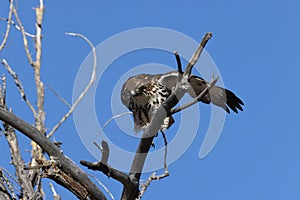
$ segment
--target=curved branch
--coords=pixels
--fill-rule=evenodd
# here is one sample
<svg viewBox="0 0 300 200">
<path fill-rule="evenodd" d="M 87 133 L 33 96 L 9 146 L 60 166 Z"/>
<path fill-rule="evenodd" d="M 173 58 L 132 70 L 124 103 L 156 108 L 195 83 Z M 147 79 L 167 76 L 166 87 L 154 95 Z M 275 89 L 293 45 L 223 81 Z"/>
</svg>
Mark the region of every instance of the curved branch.
<svg viewBox="0 0 300 200">
<path fill-rule="evenodd" d="M 89 198 L 97 200 L 105 200 L 106 198 L 104 195 L 97 187 L 88 177 L 86 173 L 81 169 L 72 161 L 68 158 L 63 155 L 58 147 L 54 144 L 45 136 L 37 129 L 12 113 L 6 110 L 2 107 L 0 107 L 0 120 L 3 121 L 22 133 L 29 138 L 35 142 L 54 160 L 56 165 L 64 172 L 69 175 L 77 181 L 84 187 L 88 190 L 89 197 L 84 198 L 87 199 Z"/>
<path fill-rule="evenodd" d="M 96 79 L 96 74 L 97 60 L 96 51 L 94 46 L 90 41 L 88 38 L 81 34 L 77 33 L 66 33 L 67 35 L 80 37 L 81 38 L 85 40 L 90 46 L 92 49 L 94 62 L 93 64 L 93 68 L 90 80 L 88 84 L 84 90 L 76 100 L 69 110 L 54 127 L 49 133 L 47 137 L 50 138 L 54 133 L 74 111 L 78 104 L 83 98 L 93 84 Z"/>
</svg>

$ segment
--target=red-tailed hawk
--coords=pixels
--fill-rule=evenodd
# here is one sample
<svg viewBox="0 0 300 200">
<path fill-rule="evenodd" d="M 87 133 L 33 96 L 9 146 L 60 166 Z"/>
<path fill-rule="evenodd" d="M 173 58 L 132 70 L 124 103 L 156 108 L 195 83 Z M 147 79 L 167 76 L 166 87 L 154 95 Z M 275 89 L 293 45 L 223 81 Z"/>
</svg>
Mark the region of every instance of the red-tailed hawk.
<svg viewBox="0 0 300 200">
<path fill-rule="evenodd" d="M 140 74 L 129 78 L 123 85 L 121 93 L 121 98 L 122 102 L 129 110 L 133 112 L 134 124 L 135 133 L 139 131 L 149 123 L 151 119 L 151 115 L 155 109 L 169 97 L 176 85 L 178 78 L 178 71 L 172 71 L 164 74 L 157 74 L 153 75 L 149 74 Z M 242 107 L 244 104 L 241 99 L 237 97 L 234 93 L 226 89 L 214 85 L 209 91 L 200 101 L 207 104 L 212 103 L 222 108 L 230 113 L 229 108 L 238 114 L 238 110 L 243 110 Z M 206 87 L 207 81 L 192 74 L 189 80 L 190 86 L 188 90 L 189 95 L 194 98 L 198 96 Z M 170 127 L 174 122 L 173 116 L 171 116 L 165 119 L 164 124 L 161 129 L 164 130 Z"/>
</svg>

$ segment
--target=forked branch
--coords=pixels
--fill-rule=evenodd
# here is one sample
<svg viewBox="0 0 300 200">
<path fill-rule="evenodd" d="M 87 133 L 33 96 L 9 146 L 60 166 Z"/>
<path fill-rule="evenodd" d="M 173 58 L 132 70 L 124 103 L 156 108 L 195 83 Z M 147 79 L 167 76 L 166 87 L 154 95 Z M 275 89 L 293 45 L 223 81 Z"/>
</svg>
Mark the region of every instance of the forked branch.
<svg viewBox="0 0 300 200">
<path fill-rule="evenodd" d="M 209 91 L 216 83 L 219 77 L 212 77 L 212 80 L 208 83 L 206 88 L 196 97 L 191 101 L 181 106 L 176 108 L 172 108 L 170 112 L 171 116 L 172 115 L 185 109 L 199 102 Z"/>
<path fill-rule="evenodd" d="M 212 33 L 206 33 L 202 41 L 188 63 L 186 68 L 182 76 L 180 75 L 178 79 L 178 83 L 172 93 L 167 99 L 164 103 L 159 106 L 152 117 L 149 124 L 145 130 L 144 129 L 143 135 L 138 146 L 131 168 L 130 172 L 130 176 L 132 183 L 139 183 L 140 178 L 146 158 L 151 146 L 154 137 L 158 132 L 166 117 L 172 115 L 171 110 L 181 99 L 186 92 L 189 85 L 189 78 L 191 74 L 192 69 L 198 60 L 204 48 L 208 41 L 212 37 Z M 133 190 L 129 190 L 124 186 L 122 194 L 122 200 L 134 199 L 138 197 L 139 191 Z M 181 66 L 181 62 L 179 62 L 179 56 L 175 54 L 176 58 L 179 72 L 182 72 Z"/>
<path fill-rule="evenodd" d="M 12 69 L 5 59 L 1 59 L 3 60 L 0 60 L 0 63 L 5 67 L 8 72 L 12 77 L 13 78 L 16 85 L 20 93 L 22 98 L 28 106 L 32 112 L 34 116 L 35 117 L 36 117 L 36 113 L 35 109 L 27 97 L 26 92 L 25 94 L 24 88 L 22 83 L 18 77 L 15 71 L 12 70 Z"/>
</svg>

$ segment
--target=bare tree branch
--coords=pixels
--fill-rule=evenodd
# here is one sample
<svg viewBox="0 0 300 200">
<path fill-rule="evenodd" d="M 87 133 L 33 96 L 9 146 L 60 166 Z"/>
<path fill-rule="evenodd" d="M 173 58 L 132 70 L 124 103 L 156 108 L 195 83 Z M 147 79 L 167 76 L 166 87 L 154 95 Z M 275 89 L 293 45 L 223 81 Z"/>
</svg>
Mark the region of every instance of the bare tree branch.
<svg viewBox="0 0 300 200">
<path fill-rule="evenodd" d="M 161 131 L 164 141 L 165 148 L 164 157 L 164 168 L 165 174 L 169 174 L 168 170 L 167 161 L 167 149 L 168 147 L 167 146 L 168 144 L 166 136 L 164 132 L 162 131 Z"/>
<path fill-rule="evenodd" d="M 14 166 L 16 171 L 16 175 L 22 189 L 22 194 L 26 196 L 24 197 L 27 199 L 32 199 L 34 196 L 34 191 L 30 181 L 28 175 L 24 169 L 24 162 L 21 156 L 19 149 L 18 143 L 14 129 L 10 126 L 4 123 L 5 131 L 5 135 L 10 148 L 10 154 L 12 159 L 12 163 Z"/>
<path fill-rule="evenodd" d="M 20 27 L 20 30 L 23 37 L 23 41 L 24 47 L 26 54 L 28 60 L 31 66 L 32 65 L 33 67 L 33 60 L 31 54 L 29 50 L 27 37 L 26 36 L 26 32 L 19 17 L 17 12 L 15 8 L 13 8 L 13 12 L 19 27 Z"/>
<path fill-rule="evenodd" d="M 5 173 L 12 181 L 18 185 L 20 185 L 19 181 L 6 169 L 5 168 L 1 168 L 2 172 L 6 172 Z M 19 188 L 15 186 L 15 184 L 12 184 L 13 188 L 17 190 L 18 192 L 22 192 L 18 189 Z"/>
<path fill-rule="evenodd" d="M 164 141 L 165 146 L 164 161 L 164 173 L 158 176 L 157 177 L 156 172 L 153 172 L 149 177 L 145 183 L 141 185 L 141 189 L 138 197 L 137 200 L 140 200 L 153 180 L 159 180 L 169 176 L 168 168 L 167 163 L 167 144 L 168 144 L 166 136 L 164 132 L 162 131 L 161 131 Z"/>
<path fill-rule="evenodd" d="M 215 77 L 217 78 L 212 77 L 212 79 L 210 83 L 208 83 L 206 88 L 195 98 L 191 101 L 181 106 L 176 108 L 172 108 L 170 112 L 172 114 L 174 114 L 183 110 L 199 102 L 199 100 L 205 96 L 209 91 L 216 83 L 219 77 Z"/>
<path fill-rule="evenodd" d="M 95 185 L 88 177 L 86 173 L 81 170 L 75 163 L 68 158 L 63 155 L 58 147 L 54 144 L 43 134 L 37 129 L 10 112 L 1 107 L 0 108 L 0 119 L 25 135 L 38 144 L 50 157 L 53 161 L 53 165 L 54 164 L 66 174 L 81 184 L 88 192 L 89 198 L 97 200 L 102 200 L 107 198 L 104 195 Z M 82 199 L 89 199 L 87 197 Z"/>
<path fill-rule="evenodd" d="M 0 199 L 7 200 L 12 200 L 13 198 L 9 192 L 6 187 L 6 185 L 3 180 L 1 176 L 0 175 Z M 1 175 L 1 171 L 0 174 Z"/>
<path fill-rule="evenodd" d="M 182 74 L 183 74 L 182 65 L 180 57 L 177 51 L 175 51 L 174 54 L 176 59 L 178 70 L 179 73 Z"/>
<path fill-rule="evenodd" d="M 114 196 L 112 194 L 104 184 L 95 176 L 91 174 L 88 175 L 92 177 L 96 180 L 96 181 L 108 194 L 112 200 L 115 200 Z"/>
<path fill-rule="evenodd" d="M 14 9 L 14 13 L 19 26 L 20 26 L 24 44 L 25 51 L 29 62 L 33 68 L 34 72 L 35 90 L 36 88 L 37 108 L 35 118 L 35 127 L 39 130 L 41 134 L 45 135 L 45 115 L 44 104 L 45 96 L 44 85 L 41 79 L 41 67 L 42 45 L 42 26 L 44 10 L 43 0 L 40 0 L 40 5 L 35 8 L 36 20 L 35 24 L 36 30 L 34 41 L 35 45 L 35 60 L 33 61 L 29 51 L 28 46 L 26 32 L 23 27 L 17 13 L 16 9 Z M 40 165 L 41 160 L 45 160 L 44 153 L 41 147 L 37 145 L 36 141 L 31 141 L 32 150 L 31 151 L 31 157 L 30 166 L 32 167 Z M 37 186 L 35 194 L 42 194 L 44 193 L 41 186 L 40 177 L 40 169 L 33 169 L 29 171 L 29 176 L 34 187 Z"/>
<path fill-rule="evenodd" d="M 165 172 L 164 174 L 160 175 L 158 175 L 157 177 L 156 172 L 153 172 L 148 178 L 146 182 L 144 183 L 146 184 L 141 185 L 141 190 L 137 198 L 136 199 L 136 200 L 140 200 L 150 185 L 152 181 L 156 180 L 160 180 L 169 176 L 169 173 Z"/>
<path fill-rule="evenodd" d="M 54 200 L 61 200 L 61 198 L 57 192 L 56 191 L 52 183 L 49 183 L 49 185 L 52 191 Z"/>
<path fill-rule="evenodd" d="M 43 178 L 48 178 L 54 181 L 58 184 L 62 186 L 73 193 L 74 195 L 80 199 L 85 199 L 90 196 L 89 195 L 87 190 L 83 185 L 82 187 L 81 183 L 73 179 L 72 177 L 65 173 L 56 166 L 55 167 L 55 163 L 51 161 L 45 161 L 49 163 L 44 163 L 43 170 Z M 49 165 L 46 164 L 50 163 L 49 164 Z"/>
<path fill-rule="evenodd" d="M 25 196 L 23 197 L 27 199 L 32 199 L 34 196 L 34 191 L 30 181 L 28 175 L 24 169 L 24 162 L 20 152 L 20 148 L 19 147 L 18 142 L 15 131 L 12 127 L 7 124 L 3 122 L 4 131 L 6 139 L 8 143 L 10 150 L 11 159 L 16 171 L 16 175 L 18 179 L 18 183 L 20 184 L 22 190 L 21 194 Z M 2 78 L 2 85 L 0 93 L 0 106 L 4 108 L 6 108 L 6 100 L 5 102 L 6 96 L 6 80 L 4 75 Z"/>
<path fill-rule="evenodd" d="M 107 164 L 109 156 L 109 147 L 107 142 L 103 140 L 102 142 L 102 146 L 101 150 L 102 154 L 101 161 L 102 163 Z"/>
<path fill-rule="evenodd" d="M 0 168 L 0 180 L 1 178 L 4 184 L 7 188 L 6 190 L 7 192 L 9 191 L 10 196 L 11 194 L 12 199 L 17 199 L 16 194 L 15 194 L 13 186 L 9 179 L 3 174 L 3 168 Z"/>
<path fill-rule="evenodd" d="M 132 114 L 132 112 L 123 112 L 125 113 L 118 114 L 113 116 L 106 121 L 101 129 L 98 133 L 97 135 L 104 131 L 104 130 L 111 121 L 117 118 L 127 115 Z"/>
<path fill-rule="evenodd" d="M 40 6 L 35 8 L 36 14 L 36 36 L 35 40 L 36 52 L 36 59 L 33 64 L 34 70 L 34 77 L 36 86 L 37 100 L 37 112 L 36 125 L 37 129 L 41 131 L 42 133 L 45 131 L 44 122 L 45 118 L 44 103 L 44 98 L 45 94 L 44 89 L 44 85 L 41 79 L 41 66 L 42 46 L 42 26 L 44 10 L 43 0 L 40 0 Z"/>
<path fill-rule="evenodd" d="M 16 73 L 17 72 L 14 72 L 5 59 L 2 59 L 1 61 L 0 59 L 0 63 L 5 67 L 8 72 L 12 77 L 13 78 L 16 85 L 20 93 L 22 98 L 28 106 L 32 112 L 35 118 L 36 118 L 36 112 L 33 106 L 27 97 L 25 92 L 24 89 L 22 82 L 21 82 Z"/>
<path fill-rule="evenodd" d="M 81 165 L 85 166 L 89 169 L 96 171 L 100 171 L 109 177 L 110 177 L 120 182 L 125 187 L 129 190 L 133 189 L 132 188 L 136 189 L 137 186 L 138 188 L 138 184 L 132 182 L 130 176 L 108 165 L 107 162 L 109 155 L 109 149 L 108 144 L 104 141 L 102 141 L 102 146 L 100 147 L 96 144 L 97 147 L 101 150 L 102 154 L 102 156 L 101 161 L 97 162 L 90 162 L 82 160 L 80 162 Z"/>
<path fill-rule="evenodd" d="M 97 60 L 96 51 L 94 46 L 90 41 L 88 38 L 81 34 L 77 33 L 66 33 L 67 35 L 79 37 L 83 39 L 89 44 L 92 49 L 94 62 L 93 64 L 93 68 L 89 83 L 88 84 L 86 87 L 76 100 L 72 106 L 69 110 L 61 119 L 53 128 L 49 133 L 47 137 L 50 138 L 54 133 L 74 111 L 78 104 L 83 98 L 93 84 L 96 79 L 96 74 Z"/>
<path fill-rule="evenodd" d="M 47 84 L 44 85 L 54 94 L 54 95 L 68 107 L 71 108 L 71 105 L 62 97 L 51 87 Z"/>
<path fill-rule="evenodd" d="M 212 32 L 209 32 L 205 34 L 202 40 L 202 41 L 198 47 L 196 51 L 189 61 L 187 66 L 186 68 L 186 72 L 187 74 L 191 74 L 191 71 L 194 66 L 199 59 L 200 56 L 203 50 L 207 43 L 211 38 L 212 36 Z"/>
<path fill-rule="evenodd" d="M 90 162 L 82 160 L 80 162 L 81 165 L 85 166 L 89 169 L 96 171 L 100 171 L 109 177 L 115 179 L 124 185 L 127 185 L 129 182 L 130 184 L 130 179 L 128 175 L 116 169 L 115 169 L 108 165 L 100 162 Z"/>
<path fill-rule="evenodd" d="M 10 24 L 14 26 L 18 31 L 21 31 L 21 29 L 11 18 L 10 23 Z M 31 34 L 27 32 L 25 32 L 25 35 L 32 38 L 35 38 L 35 35 Z M 8 23 L 9 19 L 7 18 L 2 18 L 1 16 L 0 20 L 3 21 L 7 21 Z"/>
<path fill-rule="evenodd" d="M 12 0 L 10 0 L 10 5 L 9 12 L 7 20 L 7 25 L 6 30 L 3 41 L 2 42 L 0 46 L 0 51 L 2 51 L 2 50 L 6 45 L 7 40 L 9 35 L 11 24 L 11 22 L 13 10 L 14 6 L 13 8 L 14 1 Z"/>
</svg>

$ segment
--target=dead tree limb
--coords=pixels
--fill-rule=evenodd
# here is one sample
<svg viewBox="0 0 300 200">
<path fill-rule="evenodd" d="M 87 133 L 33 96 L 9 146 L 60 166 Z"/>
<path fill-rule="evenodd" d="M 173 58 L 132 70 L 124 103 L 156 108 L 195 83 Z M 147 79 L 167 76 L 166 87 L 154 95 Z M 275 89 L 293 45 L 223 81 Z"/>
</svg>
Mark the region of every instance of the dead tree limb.
<svg viewBox="0 0 300 200">
<path fill-rule="evenodd" d="M 95 176 L 91 174 L 88 175 L 92 177 L 93 177 L 98 184 L 103 188 L 110 197 L 112 200 L 115 200 L 114 196 L 112 194 L 106 186 Z"/>
<path fill-rule="evenodd" d="M 49 183 L 49 185 L 52 191 L 54 200 L 61 200 L 61 197 L 60 196 L 56 191 L 52 183 Z"/>
<path fill-rule="evenodd" d="M 14 7 L 13 4 L 14 6 L 14 1 L 12 0 L 10 0 L 9 15 L 8 13 L 7 24 L 6 31 L 2 42 L 0 46 L 0 53 L 2 50 L 6 45 L 6 41 L 7 42 L 10 30 L 11 24 L 12 15 Z"/>
<path fill-rule="evenodd" d="M 24 28 L 21 21 L 15 8 L 14 6 L 13 11 L 13 13 L 15 17 L 17 23 L 20 28 L 21 34 L 22 34 L 24 47 L 28 61 L 30 64 L 31 65 L 33 66 L 33 61 L 30 51 L 29 52 L 28 42 L 25 29 Z"/>
<path fill-rule="evenodd" d="M 48 154 L 55 165 L 67 175 L 75 180 L 81 184 L 88 192 L 88 196 L 82 197 L 80 199 L 87 199 L 89 198 L 97 200 L 103 200 L 107 198 L 104 195 L 94 183 L 88 178 L 87 174 L 83 171 L 72 161 L 61 153 L 60 149 L 54 144 L 43 134 L 36 128 L 23 120 L 12 113 L 1 107 L 0 108 L 0 120 L 8 124 L 25 135 L 26 136 L 35 142 Z"/>
<path fill-rule="evenodd" d="M 31 199 L 35 196 L 33 187 L 27 173 L 24 169 L 25 164 L 20 152 L 20 147 L 19 149 L 18 141 L 16 136 L 15 129 L 6 123 L 4 121 L 3 124 L 5 136 L 9 146 L 11 158 L 12 163 L 15 168 L 18 181 L 20 183 L 21 189 L 21 198 L 27 199 Z M 6 85 L 5 76 L 3 76 L 2 79 L 2 85 L 0 93 L 0 106 L 7 109 L 6 106 L 5 102 L 6 96 Z"/>
<path fill-rule="evenodd" d="M 4 181 L 1 176 L 1 171 L 0 174 L 0 192 L 1 190 L 0 195 L 0 199 L 9 200 L 13 200 L 13 198 L 9 192 L 6 187 L 6 183 L 5 185 Z"/>
<path fill-rule="evenodd" d="M 13 78 L 18 90 L 19 90 L 20 93 L 22 98 L 28 106 L 32 112 L 35 118 L 36 118 L 36 113 L 35 109 L 28 98 L 27 97 L 26 92 L 25 94 L 24 88 L 22 83 L 18 77 L 15 71 L 12 70 L 12 69 L 5 59 L 1 59 L 0 62 L 5 68 L 12 77 Z"/>
<path fill-rule="evenodd" d="M 127 174 L 116 169 L 115 169 L 107 164 L 107 162 L 109 155 L 109 149 L 108 144 L 104 141 L 102 141 L 102 145 L 100 148 L 102 153 L 101 160 L 98 162 L 90 162 L 82 160 L 80 162 L 81 165 L 85 166 L 89 169 L 96 171 L 100 171 L 109 177 L 110 177 L 118 181 L 125 186 L 128 185 L 132 186 L 130 178 Z"/>
<path fill-rule="evenodd" d="M 14 188 L 11 182 L 5 174 L 3 173 L 4 169 L 2 168 L 0 168 L 0 179 L 3 184 L 3 185 L 5 189 L 4 188 L 4 193 L 2 194 L 6 194 L 10 196 L 13 200 L 17 199 L 14 189 Z"/>
</svg>

